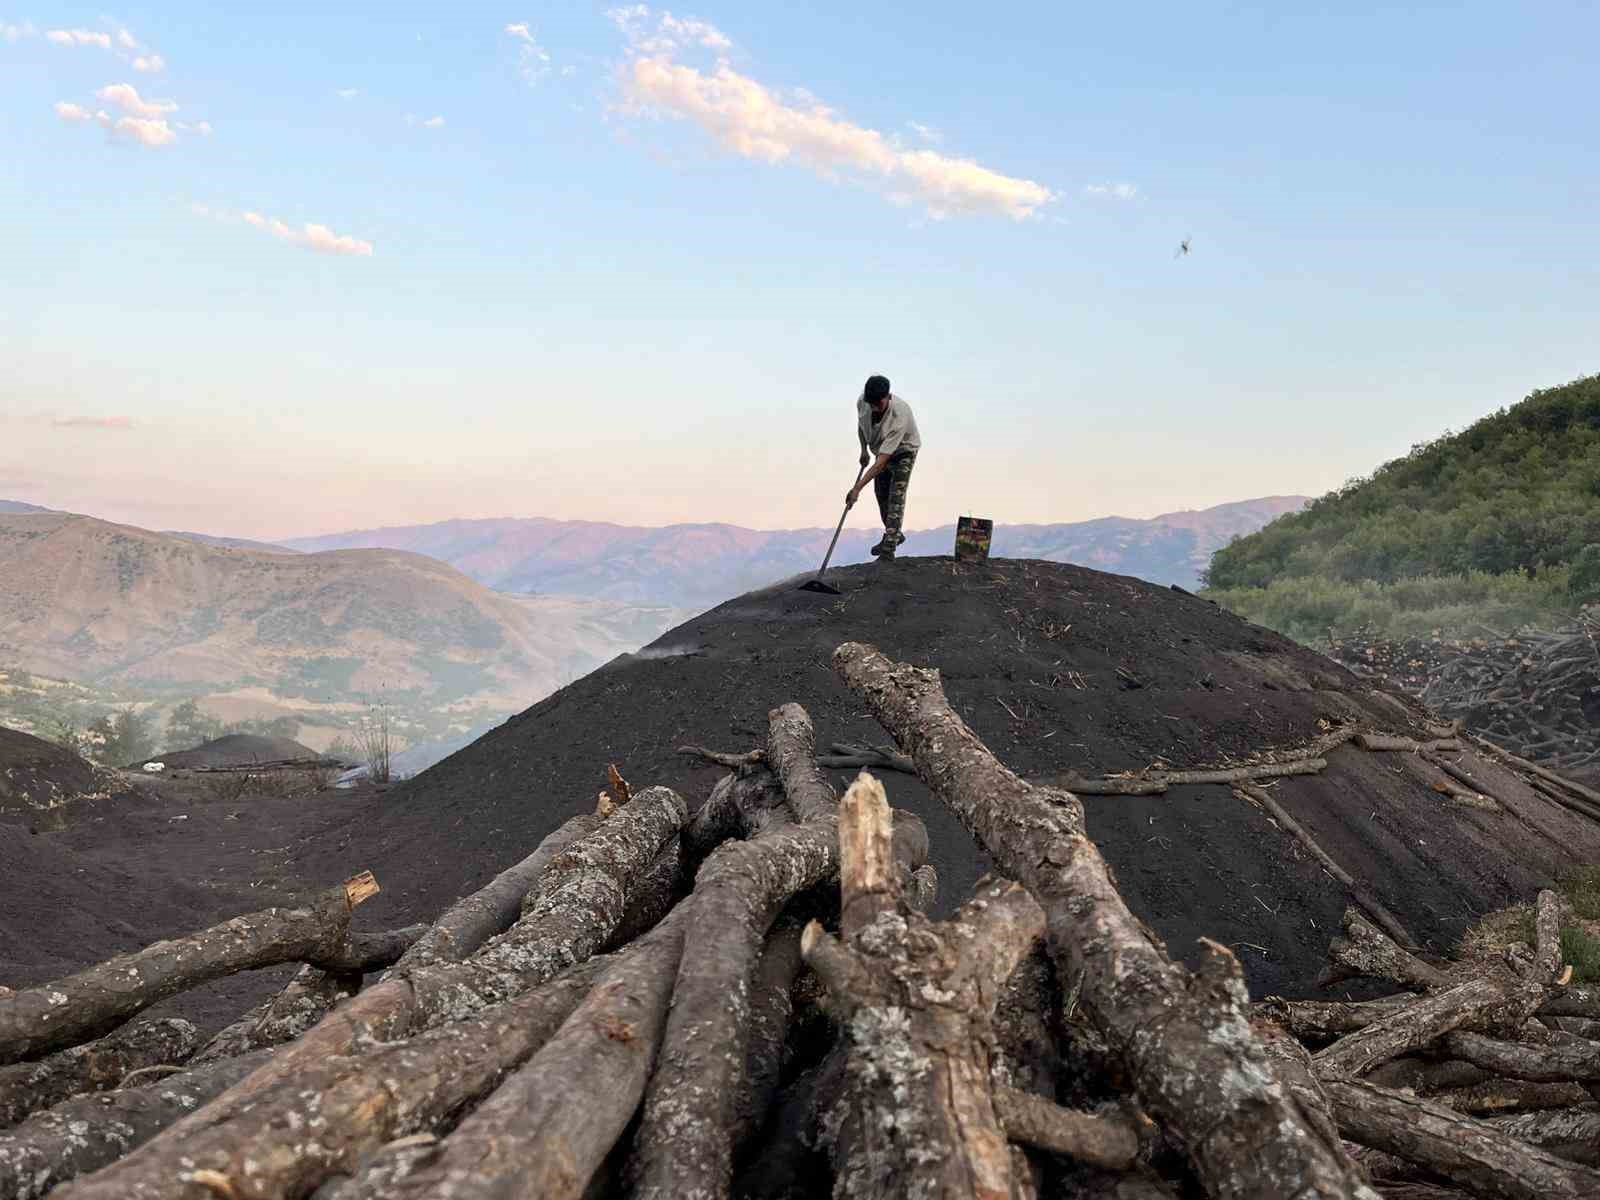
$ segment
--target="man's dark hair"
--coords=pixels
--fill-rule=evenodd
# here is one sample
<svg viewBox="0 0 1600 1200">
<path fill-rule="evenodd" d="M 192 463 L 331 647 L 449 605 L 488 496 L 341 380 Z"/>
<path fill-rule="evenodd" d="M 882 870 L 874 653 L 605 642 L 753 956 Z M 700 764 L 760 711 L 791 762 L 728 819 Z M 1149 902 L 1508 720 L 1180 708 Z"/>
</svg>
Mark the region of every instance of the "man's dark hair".
<svg viewBox="0 0 1600 1200">
<path fill-rule="evenodd" d="M 872 375 L 866 382 L 864 389 L 864 398 L 869 405 L 876 405 L 889 395 L 891 390 L 890 381 L 886 377 L 879 375 Z"/>
</svg>

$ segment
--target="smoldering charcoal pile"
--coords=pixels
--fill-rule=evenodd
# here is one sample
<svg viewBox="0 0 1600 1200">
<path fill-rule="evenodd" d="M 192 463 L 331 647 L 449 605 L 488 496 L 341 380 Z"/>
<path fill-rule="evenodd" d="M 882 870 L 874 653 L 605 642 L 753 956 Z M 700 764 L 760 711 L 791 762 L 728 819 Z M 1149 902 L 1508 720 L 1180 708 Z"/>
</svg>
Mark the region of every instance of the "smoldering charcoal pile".
<svg viewBox="0 0 1600 1200">
<path fill-rule="evenodd" d="M 834 654 L 834 668 L 889 733 L 904 758 L 998 865 L 947 921 L 925 916 L 935 894 L 925 831 L 865 772 L 839 798 L 820 767 L 810 717 L 793 703 L 771 710 L 765 746 L 705 753 L 728 771 L 692 816 L 686 799 L 665 787 L 633 787 L 613 768 L 594 813 L 572 819 L 522 861 L 424 927 L 355 937 L 350 914 L 378 885 L 362 874 L 303 909 L 259 912 L 0 1000 L 0 1196 L 101 1200 L 434 1197 L 1171 1197 L 1600 1196 L 1600 996 L 1572 985 L 1560 951 L 1561 901 L 1540 895 L 1533 939 L 1485 966 L 1423 960 L 1352 907 L 1330 949 L 1329 978 L 1391 980 L 1395 994 L 1362 1003 L 1250 1000 L 1234 954 L 1212 942 L 1198 970 L 1183 968 L 1126 906 L 1070 791 L 1028 784 L 1006 768 L 948 706 L 938 675 L 849 642 Z M 201 1047 L 185 1022 L 140 1020 L 143 1009 L 207 978 L 280 961 L 305 964 L 284 992 Z"/>
</svg>

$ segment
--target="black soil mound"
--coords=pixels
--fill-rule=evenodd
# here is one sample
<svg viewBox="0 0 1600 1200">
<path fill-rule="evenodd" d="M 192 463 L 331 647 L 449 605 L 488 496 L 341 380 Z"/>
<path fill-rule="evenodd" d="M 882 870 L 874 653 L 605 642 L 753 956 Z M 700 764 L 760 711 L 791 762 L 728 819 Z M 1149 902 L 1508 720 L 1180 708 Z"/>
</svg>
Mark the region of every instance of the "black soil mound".
<svg viewBox="0 0 1600 1200">
<path fill-rule="evenodd" d="M 33 736 L 0 726 L 0 822 L 26 822 L 82 796 L 102 794 L 109 788 L 110 773 L 96 767 L 71 751 Z"/>
<path fill-rule="evenodd" d="M 591 808 L 609 761 L 636 785 L 670 784 L 698 803 L 720 773 L 675 752 L 685 742 L 740 751 L 762 743 L 771 707 L 794 699 L 811 712 L 821 744 L 887 740 L 829 668 L 831 651 L 845 640 L 871 642 L 893 656 L 940 668 L 953 705 L 1003 760 L 1022 775 L 1046 780 L 1069 770 L 1091 775 L 1151 765 L 1202 766 L 1307 743 L 1330 724 L 1351 722 L 1399 733 L 1421 733 L 1426 714 L 1412 703 L 1365 684 L 1333 662 L 1187 594 L 1063 564 L 1015 560 L 960 567 L 949 559 L 904 559 L 837 571 L 838 598 L 777 586 L 731 601 L 563 689 L 400 788 L 357 802 L 349 824 L 294 847 L 294 868 L 308 877 L 331 881 L 364 866 L 375 870 L 385 890 L 362 916 L 383 925 L 425 919 L 525 854 L 565 817 Z M 1130 905 L 1188 959 L 1201 935 L 1227 943 L 1240 955 L 1256 993 L 1308 994 L 1349 897 L 1281 829 L 1225 786 L 1178 788 L 1156 797 L 1085 796 L 1090 831 L 1114 867 Z M 1477 915 L 1530 895 L 1576 861 L 1600 861 L 1600 829 L 1485 767 L 1512 810 L 1482 811 L 1450 805 L 1386 757 L 1345 746 L 1321 775 L 1282 781 L 1274 794 L 1340 864 L 1367 883 L 1425 945 L 1445 951 Z M 928 822 L 944 907 L 962 901 L 987 865 L 970 838 L 915 778 L 889 773 L 890 797 Z"/>
<path fill-rule="evenodd" d="M 229 734 L 191 749 L 160 755 L 154 761 L 163 762 L 167 768 L 228 767 L 317 758 L 317 752 L 292 739 L 244 734 Z"/>
</svg>

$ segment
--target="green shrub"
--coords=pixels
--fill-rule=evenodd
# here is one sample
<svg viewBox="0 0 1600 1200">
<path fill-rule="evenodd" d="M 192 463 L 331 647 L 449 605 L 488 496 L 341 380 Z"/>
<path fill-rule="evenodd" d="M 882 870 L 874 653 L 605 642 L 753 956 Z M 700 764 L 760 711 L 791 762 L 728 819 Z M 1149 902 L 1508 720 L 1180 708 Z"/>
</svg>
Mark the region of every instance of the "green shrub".
<svg viewBox="0 0 1600 1200">
<path fill-rule="evenodd" d="M 1574 600 L 1580 604 L 1600 600 L 1600 544 L 1590 543 L 1583 548 L 1572 562 L 1568 582 L 1568 590 Z"/>
<path fill-rule="evenodd" d="M 1563 963 L 1572 965 L 1573 971 L 1572 982 L 1581 984 L 1600 982 L 1600 941 L 1577 927 L 1563 927 L 1560 940 Z"/>
</svg>

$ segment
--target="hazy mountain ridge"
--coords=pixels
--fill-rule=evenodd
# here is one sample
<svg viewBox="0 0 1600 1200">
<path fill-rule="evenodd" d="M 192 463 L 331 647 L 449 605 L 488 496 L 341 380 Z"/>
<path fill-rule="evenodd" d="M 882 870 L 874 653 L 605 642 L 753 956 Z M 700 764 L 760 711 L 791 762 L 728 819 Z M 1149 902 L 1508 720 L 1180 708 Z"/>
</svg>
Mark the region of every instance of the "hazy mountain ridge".
<svg viewBox="0 0 1600 1200">
<path fill-rule="evenodd" d="M 509 711 L 652 637 L 677 617 L 671 612 L 573 598 L 512 596 L 493 592 L 433 558 L 398 550 L 358 550 L 305 554 L 221 546 L 59 512 L 0 515 L 0 661 L 49 675 L 168 693 L 255 688 L 292 703 L 352 703 L 359 695 L 385 696 L 398 703 Z"/>
<path fill-rule="evenodd" d="M 287 548 L 313 552 L 353 548 L 404 549 L 438 558 L 482 583 L 499 590 L 599 597 L 624 602 L 703 608 L 779 579 L 818 567 L 832 529 L 763 531 L 716 523 L 645 527 L 543 518 L 491 518 L 391 527 L 283 540 Z M 1110 517 L 1074 523 L 997 526 L 993 551 L 998 556 L 1071 561 L 1160 583 L 1194 587 L 1214 550 L 1306 504 L 1305 496 L 1271 496 L 1144 519 Z M 904 555 L 949 554 L 954 541 L 954 524 L 908 534 Z M 878 533 L 846 529 L 833 559 L 840 564 L 865 561 Z"/>
</svg>

